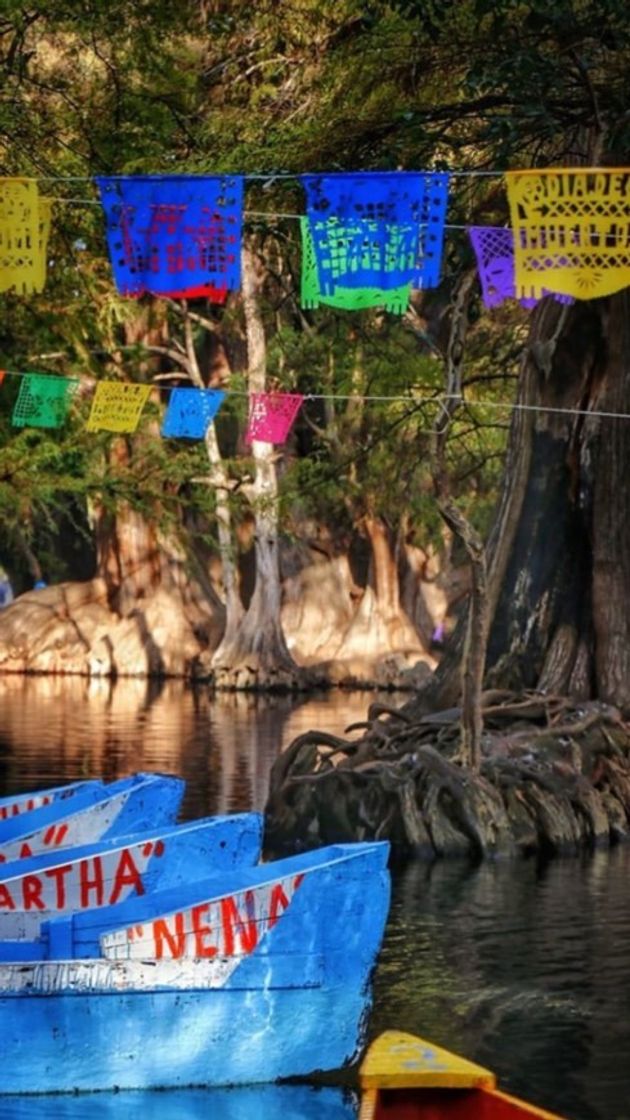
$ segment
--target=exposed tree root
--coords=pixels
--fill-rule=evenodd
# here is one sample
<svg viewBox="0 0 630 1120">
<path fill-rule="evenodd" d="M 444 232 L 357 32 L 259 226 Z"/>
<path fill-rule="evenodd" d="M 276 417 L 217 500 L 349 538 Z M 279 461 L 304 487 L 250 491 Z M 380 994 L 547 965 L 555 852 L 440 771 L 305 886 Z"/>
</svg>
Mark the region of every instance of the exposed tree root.
<svg viewBox="0 0 630 1120">
<path fill-rule="evenodd" d="M 210 679 L 214 688 L 227 691 L 301 692 L 324 686 L 326 682 L 313 670 L 299 666 L 289 660 L 285 662 L 280 658 L 262 656 L 254 651 L 233 658 L 227 663 L 213 664 L 210 674 Z"/>
<path fill-rule="evenodd" d="M 424 856 L 478 856 L 571 852 L 630 838 L 630 729 L 616 708 L 601 703 L 573 703 L 564 697 L 493 690 L 485 695 L 481 771 L 474 774 L 460 764 L 459 708 L 411 719 L 408 711 L 398 712 L 378 703 L 371 706 L 367 721 L 348 729 L 366 729 L 361 740 L 349 740 L 314 731 L 298 737 L 278 759 L 272 770 L 266 816 L 267 845 L 273 852 L 340 841 L 388 838 L 399 852 Z"/>
</svg>

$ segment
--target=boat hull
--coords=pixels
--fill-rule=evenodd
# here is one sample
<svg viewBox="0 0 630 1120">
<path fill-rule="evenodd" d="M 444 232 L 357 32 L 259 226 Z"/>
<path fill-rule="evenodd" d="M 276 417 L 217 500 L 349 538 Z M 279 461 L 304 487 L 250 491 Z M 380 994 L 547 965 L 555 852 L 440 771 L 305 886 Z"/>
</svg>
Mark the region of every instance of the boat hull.
<svg viewBox="0 0 630 1120">
<path fill-rule="evenodd" d="M 178 888 L 216 874 L 225 874 L 241 867 L 252 866 L 259 860 L 262 840 L 262 816 L 255 812 L 207 819 L 72 849 L 0 865 L 0 960 L 15 959 L 16 946 L 7 942 L 25 941 L 22 956 L 30 953 L 35 960 L 38 948 L 30 943 L 39 936 L 42 924 L 65 913 L 91 911 L 153 892 Z"/>
<path fill-rule="evenodd" d="M 337 1069 L 356 1058 L 363 1043 L 371 995 L 371 975 L 381 943 L 389 904 L 388 844 L 341 845 L 232 873 L 224 879 L 131 899 L 121 905 L 53 921 L 42 934 L 47 960 L 0 963 L 0 1034 L 3 1044 L 3 1091 L 15 1094 L 253 1084 Z"/>
<path fill-rule="evenodd" d="M 103 787 L 103 783 L 99 780 L 85 780 L 54 787 L 47 787 L 40 790 L 12 795 L 0 798 L 0 822 L 20 816 L 59 801 L 68 799 L 78 793 L 84 793 L 90 789 L 97 791 Z"/>
<path fill-rule="evenodd" d="M 0 1018 L 3 1040 L 3 1092 L 37 1093 L 254 1084 L 337 1069 L 357 1057 L 357 1041 L 366 1007 L 367 992 L 363 989 L 350 993 L 344 984 L 322 988 L 204 990 L 200 988 L 126 993 L 109 990 L 102 994 L 0 997 Z M 64 969 L 60 962 L 50 962 L 47 968 Z M 335 1023 L 335 1029 L 327 1032 L 324 1025 Z"/>
<path fill-rule="evenodd" d="M 91 785 L 74 793 L 69 799 L 60 799 L 34 810 L 0 822 L 0 864 L 25 859 L 50 851 L 80 846 L 174 823 L 184 794 L 185 783 L 177 777 L 166 775 L 139 774 L 102 787 Z"/>
</svg>

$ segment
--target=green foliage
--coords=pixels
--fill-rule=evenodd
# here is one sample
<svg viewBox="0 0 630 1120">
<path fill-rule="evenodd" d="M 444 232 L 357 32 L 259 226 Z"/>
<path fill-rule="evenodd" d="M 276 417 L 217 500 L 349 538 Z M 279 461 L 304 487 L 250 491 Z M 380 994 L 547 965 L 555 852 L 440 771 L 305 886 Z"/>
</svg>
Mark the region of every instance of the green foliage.
<svg viewBox="0 0 630 1120">
<path fill-rule="evenodd" d="M 428 166 L 502 168 L 602 156 L 620 160 L 630 139 L 627 75 L 630 56 L 630 16 L 623 0 L 332 0 L 180 0 L 44 0 L 35 7 L 5 0 L 0 15 L 0 168 L 3 174 L 40 175 L 43 193 L 56 196 L 47 288 L 39 297 L 0 296 L 0 368 L 59 372 L 82 378 L 84 411 L 93 379 L 106 376 L 139 380 L 182 371 L 171 349 L 182 342 L 181 317 L 163 305 L 121 300 L 113 290 L 95 191 L 89 181 L 45 182 L 47 176 L 87 177 L 102 172 L 229 170 L 263 172 Z M 415 298 L 413 313 L 401 320 L 374 311 L 299 310 L 299 241 L 296 221 L 250 216 L 248 226 L 267 264 L 265 319 L 270 383 L 309 394 L 291 451 L 281 465 L 282 507 L 287 527 L 309 513 L 349 533 L 371 512 L 398 524 L 411 520 L 422 539 L 437 531 L 431 467 L 454 286 L 473 262 L 464 234 L 450 230 L 442 288 Z M 14 432 L 9 421 L 14 385 L 8 378 L 0 395 L 0 532 L 11 541 L 18 528 L 32 537 L 97 498 L 108 510 L 129 502 L 169 528 L 194 513 L 195 531 L 213 536 L 214 494 L 200 479 L 208 472 L 203 448 L 157 438 L 157 405 L 147 414 L 144 432 L 124 459 L 109 457 L 110 437 L 83 434 L 80 411 L 61 433 Z M 487 526 L 501 473 L 509 413 L 498 406 L 511 400 L 526 316 L 517 308 L 483 313 L 477 297 L 472 306 L 462 387 L 465 404 L 454 416 L 447 455 L 453 488 L 480 529 Z M 221 353 L 232 367 L 232 388 L 246 389 L 242 307 L 233 299 L 224 310 L 198 306 L 213 328 L 195 330 L 200 367 L 208 379 Z M 246 516 L 249 462 L 240 441 L 245 419 L 245 397 L 233 395 L 220 414 L 216 426 L 232 483 L 235 514 Z M 497 179 L 458 180 L 453 181 L 450 222 L 505 222 L 507 205 Z M 295 180 L 248 183 L 248 210 L 297 213 L 303 205 Z M 401 397 L 363 403 L 363 397 Z"/>
</svg>

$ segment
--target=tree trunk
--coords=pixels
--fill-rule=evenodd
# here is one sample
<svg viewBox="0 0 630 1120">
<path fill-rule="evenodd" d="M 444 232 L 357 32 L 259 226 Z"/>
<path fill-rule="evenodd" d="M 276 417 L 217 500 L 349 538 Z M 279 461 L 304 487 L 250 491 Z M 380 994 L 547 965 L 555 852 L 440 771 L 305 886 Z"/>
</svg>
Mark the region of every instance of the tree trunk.
<svg viewBox="0 0 630 1120">
<path fill-rule="evenodd" d="M 379 517 L 367 513 L 363 523 L 371 548 L 371 561 L 370 568 L 375 599 L 375 607 L 381 623 L 386 641 L 385 653 L 406 650 L 417 654 L 426 653 L 422 640 L 413 623 L 406 613 L 401 603 L 400 592 L 400 533 L 394 540 L 394 534 L 390 527 Z"/>
<path fill-rule="evenodd" d="M 96 548 L 96 577 L 84 583 L 67 582 L 54 585 L 16 602 L 12 615 L 6 615 L 0 639 L 0 663 L 5 671 L 29 671 L 84 674 L 94 676 L 196 676 L 203 671 L 203 662 L 218 640 L 224 613 L 209 577 L 182 531 L 159 528 L 159 516 L 147 516 L 120 500 L 114 513 L 102 502 L 93 499 L 88 513 Z M 139 306 L 137 318 L 126 326 L 128 340 L 162 353 L 168 338 L 163 310 L 152 305 Z M 107 452 L 110 463 L 124 472 L 133 449 L 130 439 L 113 438 Z M 156 359 L 149 358 L 143 372 L 148 376 Z M 141 433 L 132 442 L 139 445 L 145 437 Z"/>
<path fill-rule="evenodd" d="M 398 548 L 391 529 L 382 519 L 373 514 L 367 514 L 362 520 L 362 525 L 370 545 L 370 558 L 367 583 L 356 610 L 332 655 L 334 678 L 344 681 L 375 681 L 386 686 L 420 660 L 433 664 L 413 623 L 404 610 L 400 598 L 400 569 Z"/>
<path fill-rule="evenodd" d="M 490 628 L 485 683 L 490 686 L 543 689 L 630 707 L 630 615 L 626 608 L 630 587 L 630 486 L 627 469 L 630 458 L 630 425 L 616 414 L 630 414 L 630 295 L 626 290 L 608 298 L 563 308 L 548 298 L 534 311 L 521 375 L 517 409 L 513 414 L 502 492 L 488 546 L 488 604 Z M 463 623 L 420 705 L 451 704 L 459 694 L 458 674 L 465 628 Z"/>
<path fill-rule="evenodd" d="M 272 444 L 256 440 L 251 444 L 256 473 L 250 491 L 255 523 L 255 588 L 248 608 L 230 634 L 226 634 L 213 659 L 215 682 L 220 687 L 250 688 L 263 687 L 297 687 L 302 674 L 289 652 L 281 625 L 281 586 L 278 549 L 278 493 L 276 469 L 276 454 Z M 260 293 L 263 277 L 250 250 L 244 248 L 242 290 L 248 350 L 248 384 L 250 392 L 264 392 L 266 381 L 266 338 L 260 307 Z"/>
<path fill-rule="evenodd" d="M 395 622 L 400 618 L 400 601 L 397 559 L 390 529 L 381 518 L 368 514 L 364 520 L 365 529 L 371 546 L 374 586 L 377 603 L 384 620 Z"/>
<path fill-rule="evenodd" d="M 221 566 L 225 613 L 225 625 L 220 647 L 224 644 L 229 646 L 236 634 L 244 613 L 240 592 L 229 496 L 230 482 L 219 447 L 215 425 L 211 421 L 206 430 L 204 439 L 208 460 L 208 483 L 214 489 L 218 544 Z M 186 357 L 185 368 L 194 386 L 200 389 L 206 388 L 201 372 L 194 341 L 192 315 L 186 301 L 182 301 L 182 312 Z M 215 659 L 218 649 L 212 656 L 211 665 Z M 207 324 L 200 316 L 194 316 L 198 319 Z"/>
<path fill-rule="evenodd" d="M 223 585 L 225 613 L 225 626 L 221 644 L 230 644 L 233 640 L 243 617 L 244 611 L 239 589 L 239 580 L 235 554 L 235 546 L 232 529 L 232 521 L 227 488 L 227 476 L 218 444 L 214 423 L 210 423 L 204 437 L 209 463 L 209 481 L 215 488 L 217 532 Z"/>
<path fill-rule="evenodd" d="M 94 503 L 93 514 L 97 561 L 97 582 L 103 583 L 111 618 L 107 636 L 96 636 L 89 655 L 89 672 L 96 675 L 189 675 L 200 656 L 217 640 L 221 606 L 207 579 L 194 577 L 191 573 L 191 557 L 176 534 L 160 530 L 156 523 L 120 501 L 114 515 Z M 110 457 L 124 460 L 130 452 L 124 440 L 118 438 L 110 446 Z"/>
<path fill-rule="evenodd" d="M 590 420 L 594 480 L 592 522 L 593 558 L 592 592 L 594 651 L 594 672 L 597 698 L 626 707 L 630 706 L 630 613 L 628 606 L 630 591 L 630 484 L 628 474 L 630 459 L 630 425 L 627 418 L 602 418 Z M 626 290 L 602 304 L 601 317 L 606 346 L 606 375 L 595 397 L 595 408 L 613 413 L 630 414 L 630 293 Z"/>
<path fill-rule="evenodd" d="M 474 528 L 452 500 L 446 499 L 439 502 L 440 512 L 446 523 L 462 541 L 470 560 L 472 575 L 470 599 L 462 657 L 461 742 L 459 754 L 461 761 L 475 771 L 479 770 L 481 762 L 481 742 L 483 730 L 482 693 L 489 624 L 486 556 L 483 542 Z"/>
</svg>

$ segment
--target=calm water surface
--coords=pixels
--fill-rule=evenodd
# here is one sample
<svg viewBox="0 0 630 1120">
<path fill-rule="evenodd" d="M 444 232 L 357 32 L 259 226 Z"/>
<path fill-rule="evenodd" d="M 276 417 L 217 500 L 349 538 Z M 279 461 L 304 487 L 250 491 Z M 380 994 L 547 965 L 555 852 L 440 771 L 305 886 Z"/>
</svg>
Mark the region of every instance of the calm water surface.
<svg viewBox="0 0 630 1120">
<path fill-rule="evenodd" d="M 415 864 L 395 873 L 392 909 L 375 981 L 375 1002 L 370 1024 L 371 1036 L 388 1026 L 411 1030 L 493 1067 L 505 1087 L 573 1120 L 630 1120 L 630 848 L 581 858 L 558 860 L 543 866 L 533 861 L 470 866 L 459 863 Z M 177 772 L 187 780 L 186 817 L 264 807 L 270 766 L 279 751 L 301 732 L 315 726 L 336 733 L 365 714 L 371 694 L 329 694 L 302 701 L 223 695 L 216 698 L 173 682 L 157 689 L 142 682 L 97 683 L 41 678 L 0 677 L 0 795 L 76 777 L 103 776 L 109 780 L 142 768 Z M 352 1093 L 330 1088 L 322 1093 L 298 1085 L 243 1090 L 102 1095 L 92 1098 L 0 1099 L 1 1120 L 59 1117 L 63 1120 L 206 1120 L 354 1120 L 357 1103 Z"/>
</svg>

